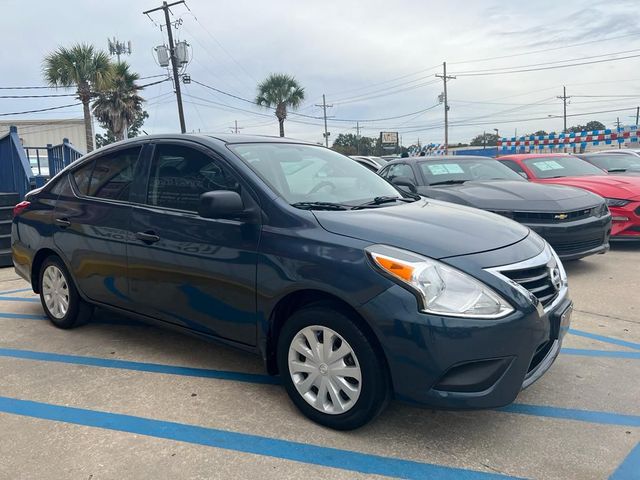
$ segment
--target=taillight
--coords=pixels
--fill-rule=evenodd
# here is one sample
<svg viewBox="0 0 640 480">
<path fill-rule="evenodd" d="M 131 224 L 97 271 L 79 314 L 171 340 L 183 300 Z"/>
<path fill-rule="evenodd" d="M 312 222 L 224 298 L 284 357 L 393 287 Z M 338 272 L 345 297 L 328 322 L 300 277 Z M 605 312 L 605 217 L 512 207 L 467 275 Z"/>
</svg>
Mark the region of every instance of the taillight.
<svg viewBox="0 0 640 480">
<path fill-rule="evenodd" d="M 13 217 L 17 217 L 19 215 L 27 208 L 32 204 L 30 202 L 25 200 L 21 202 L 14 206 L 13 211 Z"/>
</svg>

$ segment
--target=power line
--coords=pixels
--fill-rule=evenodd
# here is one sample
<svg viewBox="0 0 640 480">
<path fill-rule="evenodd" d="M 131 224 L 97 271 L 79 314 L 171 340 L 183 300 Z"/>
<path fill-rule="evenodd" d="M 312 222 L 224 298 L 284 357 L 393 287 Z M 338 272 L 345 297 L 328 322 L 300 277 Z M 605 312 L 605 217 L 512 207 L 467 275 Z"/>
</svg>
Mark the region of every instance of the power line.
<svg viewBox="0 0 640 480">
<path fill-rule="evenodd" d="M 74 96 L 77 94 L 45 94 L 43 95 L 1 95 L 0 98 L 6 99 L 29 98 L 42 98 L 65 97 Z"/>
<path fill-rule="evenodd" d="M 495 119 L 489 122 L 455 123 L 456 126 L 473 126 L 494 124 L 497 125 L 508 123 L 516 123 L 528 121 L 545 120 L 552 118 L 562 118 L 563 116 L 549 116 L 526 118 L 507 120 Z M 597 111 L 568 114 L 567 117 L 574 117 L 594 115 L 598 114 L 622 112 L 633 110 L 635 111 L 636 107 L 630 107 L 627 108 Z M 442 128 L 442 123 L 436 124 L 427 125 L 422 128 L 417 128 L 404 131 L 404 133 L 410 133 Z"/>
<path fill-rule="evenodd" d="M 463 72 L 457 73 L 457 76 L 477 76 L 496 75 L 518 73 L 522 73 L 534 71 L 539 71 L 566 68 L 576 66 L 595 64 L 608 62 L 640 57 L 640 53 L 635 55 L 631 55 L 609 59 L 605 59 L 574 63 L 570 64 L 558 65 L 544 67 L 523 69 L 518 70 L 498 71 L 476 72 L 478 73 L 470 72 Z"/>
<path fill-rule="evenodd" d="M 463 61 L 449 62 L 451 64 L 460 64 L 477 63 L 481 62 L 514 57 L 525 56 L 538 53 L 546 53 L 550 51 L 563 50 L 579 46 L 613 40 L 640 35 L 636 32 L 633 33 L 601 39 L 583 42 L 555 47 L 536 50 L 499 56 L 468 60 Z"/>
<path fill-rule="evenodd" d="M 371 84 L 367 86 L 335 92 L 330 93 L 330 95 L 339 96 L 340 94 L 349 93 L 354 91 L 367 90 L 372 87 L 394 82 L 395 81 L 406 78 L 423 73 L 429 72 L 434 70 L 440 67 L 440 63 L 431 67 L 415 72 L 397 77 L 384 81 Z M 389 88 L 395 88 L 394 86 Z M 423 78 L 428 78 L 426 77 L 420 77 Z"/>
<path fill-rule="evenodd" d="M 58 106 L 41 109 L 30 110 L 17 112 L 0 113 L 0 116 L 18 115 L 25 114 L 41 112 L 59 109 L 72 107 L 80 105 L 82 105 L 82 101 L 77 103 Z"/>
<path fill-rule="evenodd" d="M 36 89 L 54 89 L 58 87 L 48 86 L 3 86 L 5 87 L 0 87 L 0 90 L 17 90 Z"/>
<path fill-rule="evenodd" d="M 373 99 L 400 93 L 422 87 L 427 86 L 434 84 L 439 83 L 438 81 L 430 81 L 410 86 L 394 90 L 384 89 L 377 91 L 382 93 L 377 94 L 373 94 L 373 92 L 340 100 L 333 102 L 337 105 L 342 105 L 350 103 L 354 103 Z"/>
<path fill-rule="evenodd" d="M 551 65 L 562 64 L 568 62 L 583 60 L 589 60 L 595 58 L 606 57 L 614 55 L 618 55 L 622 54 L 633 53 L 640 51 L 640 49 L 632 49 L 630 50 L 620 51 L 582 57 L 554 61 L 550 61 L 532 64 L 509 67 L 496 67 L 487 69 L 470 71 L 461 73 L 475 73 L 490 72 L 498 70 L 507 70 L 525 68 L 540 66 L 546 66 Z"/>
<path fill-rule="evenodd" d="M 435 107 L 434 105 L 425 109 L 405 114 L 390 117 L 369 119 L 355 119 L 335 118 L 331 119 L 334 121 L 347 122 L 373 122 L 384 121 L 401 118 L 425 112 Z M 256 102 L 240 96 L 232 94 L 193 79 L 192 78 L 191 82 L 197 84 L 203 87 L 238 100 L 248 103 L 252 105 L 259 106 Z M 322 120 L 323 117 L 308 115 L 297 112 L 288 112 L 288 114 L 316 120 Z M 271 106 L 272 111 L 276 109 Z"/>
</svg>

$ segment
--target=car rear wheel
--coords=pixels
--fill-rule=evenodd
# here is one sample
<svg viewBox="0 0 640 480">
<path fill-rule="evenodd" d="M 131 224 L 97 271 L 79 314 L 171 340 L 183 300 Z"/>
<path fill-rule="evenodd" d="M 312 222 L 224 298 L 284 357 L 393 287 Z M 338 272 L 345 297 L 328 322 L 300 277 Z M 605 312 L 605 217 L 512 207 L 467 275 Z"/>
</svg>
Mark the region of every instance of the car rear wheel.
<svg viewBox="0 0 640 480">
<path fill-rule="evenodd" d="M 384 408 L 388 402 L 390 390 L 386 365 L 367 337 L 352 319 L 340 310 L 331 306 L 316 304 L 296 311 L 283 326 L 278 343 L 278 366 L 285 387 L 294 404 L 308 417 L 318 423 L 334 429 L 347 430 L 358 428 L 375 418 Z"/>
<path fill-rule="evenodd" d="M 87 323 L 92 314 L 93 308 L 80 297 L 70 276 L 62 261 L 58 257 L 50 256 L 43 262 L 40 272 L 40 279 L 39 286 L 41 302 L 45 312 L 50 320 L 57 327 L 67 329 Z"/>
</svg>

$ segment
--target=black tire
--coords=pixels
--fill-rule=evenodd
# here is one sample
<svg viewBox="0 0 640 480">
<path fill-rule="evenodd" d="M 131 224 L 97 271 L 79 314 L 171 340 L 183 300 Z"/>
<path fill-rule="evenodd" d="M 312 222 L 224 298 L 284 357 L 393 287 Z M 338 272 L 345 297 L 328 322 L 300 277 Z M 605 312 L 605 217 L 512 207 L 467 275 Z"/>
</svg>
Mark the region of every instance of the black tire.
<svg viewBox="0 0 640 480">
<path fill-rule="evenodd" d="M 277 353 L 278 367 L 282 381 L 292 401 L 303 414 L 318 424 L 338 430 L 351 430 L 361 427 L 379 415 L 389 402 L 391 391 L 389 376 L 385 361 L 360 328 L 340 307 L 325 303 L 320 303 L 307 306 L 293 313 L 283 326 L 279 336 Z M 290 374 L 288 358 L 291 343 L 303 328 L 316 325 L 329 328 L 344 338 L 355 354 L 361 371 L 361 388 L 359 396 L 351 408 L 344 413 L 337 414 L 325 413 L 312 406 L 298 391 Z"/>
<path fill-rule="evenodd" d="M 74 281 L 60 258 L 52 255 L 45 259 L 40 269 L 39 276 L 39 285 L 40 297 L 43 308 L 47 316 L 54 325 L 59 328 L 68 329 L 80 326 L 86 324 L 90 319 L 93 313 L 93 307 L 81 298 L 75 286 Z M 56 267 L 62 274 L 66 283 L 69 297 L 68 308 L 64 316 L 59 318 L 50 311 L 46 303 L 43 285 L 43 279 L 45 271 L 50 266 Z"/>
</svg>

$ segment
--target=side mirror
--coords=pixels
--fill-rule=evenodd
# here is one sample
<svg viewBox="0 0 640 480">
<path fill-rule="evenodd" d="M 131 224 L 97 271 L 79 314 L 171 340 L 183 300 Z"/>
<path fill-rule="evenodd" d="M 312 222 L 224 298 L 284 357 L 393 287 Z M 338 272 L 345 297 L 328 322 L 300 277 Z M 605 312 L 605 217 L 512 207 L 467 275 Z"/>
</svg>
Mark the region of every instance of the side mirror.
<svg viewBox="0 0 640 480">
<path fill-rule="evenodd" d="M 521 172 L 517 172 L 522 178 L 523 176 L 523 178 L 528 180 L 529 177 L 528 176 L 525 171 L 519 171 Z"/>
<path fill-rule="evenodd" d="M 407 177 L 397 176 L 399 177 L 393 177 L 391 181 L 394 185 L 399 187 L 403 187 L 407 189 L 413 193 L 417 193 L 417 189 L 416 185 L 413 180 Z"/>
<path fill-rule="evenodd" d="M 244 204 L 242 198 L 237 192 L 228 190 L 218 190 L 203 193 L 200 197 L 200 203 L 198 209 L 199 216 L 206 218 L 225 218 L 240 217 L 245 214 Z"/>
</svg>

